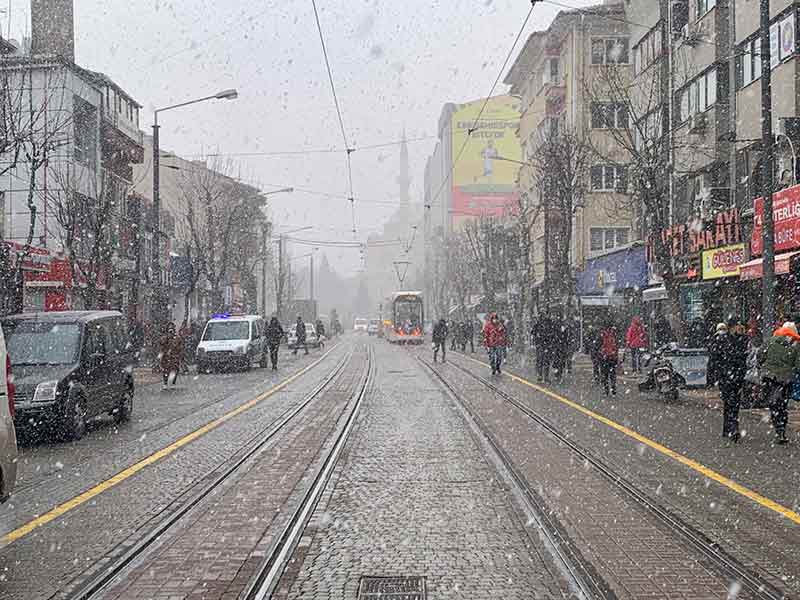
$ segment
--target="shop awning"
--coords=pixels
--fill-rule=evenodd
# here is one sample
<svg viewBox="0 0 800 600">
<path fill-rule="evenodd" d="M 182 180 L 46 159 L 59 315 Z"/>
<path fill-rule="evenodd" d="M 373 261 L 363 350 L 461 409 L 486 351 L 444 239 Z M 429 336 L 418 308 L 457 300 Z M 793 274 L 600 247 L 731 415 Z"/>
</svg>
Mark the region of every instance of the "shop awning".
<svg viewBox="0 0 800 600">
<path fill-rule="evenodd" d="M 601 296 L 580 296 L 580 302 L 582 306 L 602 306 L 606 307 L 611 306 L 622 306 L 624 303 L 624 297 L 616 295 L 605 295 Z"/>
<path fill-rule="evenodd" d="M 646 302 L 662 300 L 666 300 L 668 296 L 666 289 L 663 285 L 659 286 L 648 288 L 642 291 L 642 300 Z"/>
<path fill-rule="evenodd" d="M 740 275 L 740 280 L 749 280 L 760 279 L 763 275 L 763 257 L 749 261 L 741 266 Z M 788 274 L 790 270 L 790 262 L 792 257 L 800 254 L 800 250 L 777 255 L 774 260 L 775 272 L 777 275 Z"/>
</svg>

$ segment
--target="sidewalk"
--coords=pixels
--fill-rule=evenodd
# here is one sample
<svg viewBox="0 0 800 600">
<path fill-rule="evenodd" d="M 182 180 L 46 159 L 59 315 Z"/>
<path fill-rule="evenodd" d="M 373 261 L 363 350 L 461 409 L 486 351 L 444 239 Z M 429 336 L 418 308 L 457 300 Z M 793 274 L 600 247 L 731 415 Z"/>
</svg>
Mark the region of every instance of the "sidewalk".
<svg viewBox="0 0 800 600">
<path fill-rule="evenodd" d="M 686 402 L 690 402 L 709 411 L 723 411 L 718 388 L 689 388 L 680 390 L 680 400 Z M 591 379 L 592 366 L 589 357 L 583 354 L 576 354 L 573 360 L 573 372 L 583 378 Z M 644 376 L 625 371 L 631 366 L 627 363 L 618 367 L 618 383 L 627 385 L 629 389 L 635 390 L 636 386 Z M 533 370 L 535 357 L 534 353 L 528 353 L 524 358 L 517 352 L 508 355 L 508 363 L 514 367 Z M 791 402 L 789 406 L 789 428 L 800 432 L 800 403 Z M 742 408 L 741 412 L 743 417 L 749 415 L 758 420 L 769 419 L 769 409 L 763 408 Z"/>
</svg>

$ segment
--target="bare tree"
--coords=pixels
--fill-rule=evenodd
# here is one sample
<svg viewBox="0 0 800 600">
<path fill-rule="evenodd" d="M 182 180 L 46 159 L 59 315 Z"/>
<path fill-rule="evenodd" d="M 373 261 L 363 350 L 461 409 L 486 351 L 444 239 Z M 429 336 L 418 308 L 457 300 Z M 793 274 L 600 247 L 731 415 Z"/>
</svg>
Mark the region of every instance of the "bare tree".
<svg viewBox="0 0 800 600">
<path fill-rule="evenodd" d="M 577 132 L 552 130 L 534 151 L 531 160 L 538 188 L 542 191 L 539 209 L 546 220 L 547 230 L 545 242 L 547 246 L 548 276 L 544 283 L 547 300 L 570 305 L 574 294 L 574 280 L 571 264 L 571 249 L 573 237 L 572 218 L 576 208 L 583 205 L 588 188 L 588 171 L 594 152 L 587 138 Z"/>
<path fill-rule="evenodd" d="M 249 251 L 260 217 L 259 213 L 265 202 L 263 197 L 258 190 L 231 177 L 232 164 L 215 158 L 211 165 L 182 171 L 183 177 L 181 188 L 185 204 L 185 216 L 198 266 L 210 287 L 212 307 L 217 310 L 224 308 L 223 290 L 237 264 L 241 265 L 243 260 L 257 260 L 256 254 Z M 251 254 L 250 258 L 242 257 L 243 254 Z"/>
<path fill-rule="evenodd" d="M 670 228 L 676 221 L 676 197 L 672 182 L 676 172 L 690 173 L 702 162 L 714 157 L 714 148 L 706 144 L 701 137 L 690 135 L 678 136 L 674 130 L 680 122 L 680 104 L 676 102 L 671 116 L 667 100 L 670 87 L 678 89 L 686 83 L 686 73 L 692 72 L 690 53 L 677 53 L 671 87 L 665 58 L 655 63 L 648 72 L 630 82 L 629 67 L 611 64 L 597 68 L 594 83 L 585 87 L 592 107 L 604 107 L 607 113 L 588 116 L 594 120 L 624 115 L 625 126 L 610 123 L 606 129 L 614 143 L 605 147 L 593 142 L 592 146 L 595 153 L 603 162 L 623 169 L 627 194 L 618 195 L 618 208 L 638 220 L 640 234 L 647 239 L 649 257 L 663 281 L 669 300 L 669 315 L 674 331 L 681 331 L 679 299 L 679 283 L 669 243 Z"/>
<path fill-rule="evenodd" d="M 0 175 L 9 174 L 22 165 L 26 184 L 26 205 L 28 212 L 28 226 L 25 242 L 15 254 L 14 287 L 11 311 L 22 311 L 23 283 L 23 267 L 30 254 L 36 230 L 38 213 L 37 196 L 38 176 L 54 152 L 69 141 L 72 124 L 72 97 L 67 93 L 65 68 L 60 64 L 36 64 L 29 58 L 0 58 L 0 157 Z"/>
<path fill-rule="evenodd" d="M 59 160 L 48 163 L 47 172 L 52 185 L 38 191 L 39 196 L 58 225 L 58 234 L 65 257 L 70 267 L 74 292 L 80 296 L 86 309 L 98 308 L 99 290 L 107 273 L 117 241 L 115 232 L 124 209 L 124 200 L 127 196 L 129 184 L 114 176 L 105 169 L 96 170 L 73 160 Z"/>
</svg>

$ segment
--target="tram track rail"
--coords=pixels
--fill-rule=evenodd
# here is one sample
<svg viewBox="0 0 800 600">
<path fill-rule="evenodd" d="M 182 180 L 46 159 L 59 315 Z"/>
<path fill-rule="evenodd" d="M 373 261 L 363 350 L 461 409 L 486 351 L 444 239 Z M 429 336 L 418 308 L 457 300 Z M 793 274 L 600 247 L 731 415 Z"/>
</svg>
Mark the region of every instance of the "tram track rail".
<svg viewBox="0 0 800 600">
<path fill-rule="evenodd" d="M 124 575 L 128 568 L 139 559 L 163 536 L 175 528 L 190 511 L 210 496 L 232 477 L 252 458 L 271 442 L 303 413 L 305 409 L 330 387 L 353 359 L 354 351 L 350 350 L 303 399 L 289 407 L 256 434 L 250 437 L 234 455 L 212 469 L 194 486 L 174 500 L 153 518 L 162 518 L 143 535 L 138 537 L 122 552 L 115 555 L 114 550 L 97 562 L 107 562 L 99 573 L 92 576 L 87 582 L 76 585 L 76 589 L 64 596 L 60 592 L 52 595 L 51 600 L 65 598 L 72 600 L 91 600 L 101 597 L 109 585 Z"/>
<path fill-rule="evenodd" d="M 675 533 L 714 565 L 718 571 L 738 582 L 752 597 L 767 600 L 789 600 L 789 596 L 760 574 L 744 564 L 697 528 L 651 498 L 649 494 L 624 476 L 590 450 L 572 439 L 549 420 L 512 395 L 485 378 L 454 362 L 448 364 L 477 382 L 540 426 L 558 441 L 587 463 L 606 479 L 619 489 L 669 530 Z M 474 409 L 444 376 L 419 357 L 420 361 L 436 376 L 477 423 L 482 432 L 504 458 L 504 462 L 510 461 L 491 432 Z M 555 541 L 560 542 L 568 557 L 575 546 L 569 540 L 556 537 Z M 529 488 L 523 477 L 522 484 L 524 488 Z M 554 523 L 556 533 L 561 528 Z M 514 468 L 511 462 L 512 473 Z"/>
<path fill-rule="evenodd" d="M 366 366 L 362 377 L 348 401 L 350 409 L 344 424 L 339 430 L 333 443 L 302 499 L 273 543 L 252 579 L 239 598 L 243 600 L 264 600 L 271 597 L 279 585 L 283 573 L 304 533 L 307 526 L 329 483 L 339 459 L 354 427 L 362 405 L 373 383 L 375 376 L 375 362 L 373 349 L 368 344 Z"/>
</svg>

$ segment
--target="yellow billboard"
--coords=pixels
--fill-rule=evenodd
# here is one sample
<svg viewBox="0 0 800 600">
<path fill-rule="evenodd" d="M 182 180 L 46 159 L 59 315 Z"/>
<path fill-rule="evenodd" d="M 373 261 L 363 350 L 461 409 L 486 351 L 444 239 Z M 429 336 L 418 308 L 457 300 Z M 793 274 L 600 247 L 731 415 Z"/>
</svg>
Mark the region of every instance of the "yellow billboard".
<svg viewBox="0 0 800 600">
<path fill-rule="evenodd" d="M 522 158 L 520 143 L 516 133 L 520 122 L 519 100 L 510 96 L 503 95 L 459 105 L 452 115 L 452 152 L 455 163 L 453 171 L 453 197 L 452 208 L 455 215 L 477 216 L 481 215 L 496 216 L 515 209 L 516 202 L 516 180 Z"/>
</svg>

